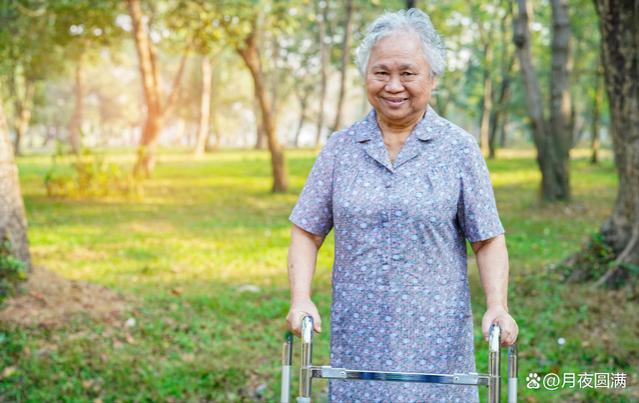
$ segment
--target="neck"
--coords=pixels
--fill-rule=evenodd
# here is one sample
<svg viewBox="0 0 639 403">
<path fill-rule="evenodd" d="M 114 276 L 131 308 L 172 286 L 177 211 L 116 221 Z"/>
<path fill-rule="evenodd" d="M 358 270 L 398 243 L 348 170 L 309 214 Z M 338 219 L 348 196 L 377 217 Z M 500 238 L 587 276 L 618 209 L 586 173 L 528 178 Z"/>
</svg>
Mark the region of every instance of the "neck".
<svg viewBox="0 0 639 403">
<path fill-rule="evenodd" d="M 390 120 L 384 119 L 380 114 L 376 114 L 378 123 L 384 136 L 389 135 L 394 137 L 398 137 L 402 140 L 409 135 L 412 130 L 423 117 L 425 113 L 425 111 L 411 115 L 400 121 Z"/>
</svg>

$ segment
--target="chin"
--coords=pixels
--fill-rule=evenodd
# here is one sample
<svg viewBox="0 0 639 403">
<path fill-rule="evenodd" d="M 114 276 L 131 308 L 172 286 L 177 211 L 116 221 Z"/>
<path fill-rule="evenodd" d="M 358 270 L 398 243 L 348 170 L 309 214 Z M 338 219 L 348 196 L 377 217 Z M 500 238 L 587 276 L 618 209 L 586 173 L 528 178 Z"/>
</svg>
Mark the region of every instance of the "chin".
<svg viewBox="0 0 639 403">
<path fill-rule="evenodd" d="M 392 117 L 392 118 L 397 119 L 405 118 L 413 113 L 413 111 L 407 108 L 394 109 L 390 108 L 382 108 L 381 110 L 385 116 Z"/>
</svg>

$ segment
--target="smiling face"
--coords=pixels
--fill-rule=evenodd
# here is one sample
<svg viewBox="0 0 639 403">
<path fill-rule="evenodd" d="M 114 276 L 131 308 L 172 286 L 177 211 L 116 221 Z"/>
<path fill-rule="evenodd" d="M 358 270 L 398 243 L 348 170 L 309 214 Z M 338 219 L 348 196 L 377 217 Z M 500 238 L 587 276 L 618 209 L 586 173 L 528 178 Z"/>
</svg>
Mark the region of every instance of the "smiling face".
<svg viewBox="0 0 639 403">
<path fill-rule="evenodd" d="M 401 126 L 414 124 L 420 119 L 430 100 L 435 81 L 431 74 L 430 66 L 422 49 L 419 38 L 416 33 L 408 32 L 396 32 L 379 40 L 371 50 L 366 71 L 366 78 L 365 83 L 368 100 L 375 109 L 379 119 L 391 125 Z"/>
</svg>

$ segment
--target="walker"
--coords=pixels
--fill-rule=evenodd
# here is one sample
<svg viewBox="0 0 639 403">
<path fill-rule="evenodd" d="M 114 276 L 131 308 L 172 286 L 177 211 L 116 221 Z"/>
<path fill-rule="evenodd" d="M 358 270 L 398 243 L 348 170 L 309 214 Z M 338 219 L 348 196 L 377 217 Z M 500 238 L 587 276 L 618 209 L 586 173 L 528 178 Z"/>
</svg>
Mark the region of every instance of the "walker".
<svg viewBox="0 0 639 403">
<path fill-rule="evenodd" d="M 501 403 L 500 334 L 500 329 L 498 325 L 494 324 L 490 326 L 488 343 L 489 349 L 488 360 L 489 374 L 469 373 L 440 374 L 355 370 L 325 366 L 312 365 L 313 319 L 308 315 L 302 319 L 301 334 L 301 357 L 299 395 L 295 403 L 311 403 L 311 383 L 313 378 L 332 379 L 361 380 L 390 381 L 483 386 L 488 386 L 488 403 Z M 290 379 L 292 364 L 293 334 L 287 331 L 285 344 L 283 345 L 282 364 L 281 403 L 290 403 Z M 508 347 L 508 403 L 517 403 L 517 348 L 514 344 Z"/>
</svg>

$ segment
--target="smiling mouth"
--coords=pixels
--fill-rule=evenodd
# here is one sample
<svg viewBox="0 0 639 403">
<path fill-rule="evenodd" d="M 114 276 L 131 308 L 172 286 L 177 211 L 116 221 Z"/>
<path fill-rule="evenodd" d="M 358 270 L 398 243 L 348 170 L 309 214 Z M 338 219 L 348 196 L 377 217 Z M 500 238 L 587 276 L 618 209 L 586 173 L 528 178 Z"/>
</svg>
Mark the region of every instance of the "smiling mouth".
<svg viewBox="0 0 639 403">
<path fill-rule="evenodd" d="M 400 105 L 405 102 L 408 98 L 383 98 L 387 103 L 394 106 L 399 105 Z"/>
</svg>

